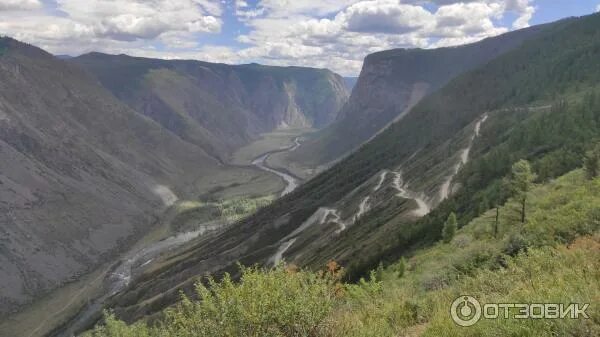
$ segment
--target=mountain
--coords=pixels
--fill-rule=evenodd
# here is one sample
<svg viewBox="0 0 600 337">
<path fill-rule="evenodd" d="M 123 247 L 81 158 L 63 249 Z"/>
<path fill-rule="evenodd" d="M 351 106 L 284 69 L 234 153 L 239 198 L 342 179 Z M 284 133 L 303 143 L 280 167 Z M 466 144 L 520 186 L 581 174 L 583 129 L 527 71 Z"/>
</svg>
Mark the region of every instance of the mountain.
<svg viewBox="0 0 600 337">
<path fill-rule="evenodd" d="M 149 117 L 182 139 L 199 146 L 216 157 L 224 159 L 234 150 L 256 138 L 261 133 L 271 131 L 277 128 L 321 128 L 332 122 L 349 96 L 342 77 L 328 70 L 298 67 L 277 67 L 254 64 L 240 65 L 219 64 L 197 61 L 173 60 L 162 60 L 96 53 L 91 53 L 69 60 L 93 74 L 101 84 L 133 109 Z"/>
<path fill-rule="evenodd" d="M 293 157 L 288 156 L 287 161 L 303 166 L 315 167 L 329 163 L 346 155 L 371 138 L 392 122 L 400 119 L 424 97 L 440 88 L 461 73 L 485 64 L 500 55 L 518 47 L 525 41 L 536 36 L 550 25 L 541 25 L 507 33 L 463 46 L 432 49 L 397 49 L 379 52 L 366 56 L 360 75 L 349 100 L 340 113 L 335 123 L 306 140 L 302 148 L 298 149 Z"/>
<path fill-rule="evenodd" d="M 68 61 L 61 60 L 37 48 L 3 37 L 0 41 L 0 312 L 5 313 L 13 311 L 46 293 L 69 282 L 111 260 L 126 247 L 155 226 L 164 210 L 181 199 L 194 199 L 212 189 L 220 189 L 256 182 L 253 192 L 259 195 L 270 193 L 264 187 L 271 177 L 251 168 L 225 166 L 197 145 L 187 142 L 168 131 L 161 125 L 125 105 L 78 66 Z"/>
<path fill-rule="evenodd" d="M 596 142 L 600 141 L 599 87 L 600 69 L 596 61 L 600 55 L 600 14 L 562 21 L 541 28 L 535 37 L 479 67 L 460 75 L 418 103 L 403 117 L 356 151 L 289 194 L 224 231 L 198 240 L 184 249 L 168 254 L 154 265 L 140 271 L 141 275 L 126 292 L 114 298 L 110 304 L 122 318 L 130 320 L 150 314 L 176 301 L 180 290 L 192 293 L 192 284 L 203 274 L 219 278 L 225 271 L 239 277 L 238 263 L 272 265 L 283 259 L 299 266 L 319 268 L 332 258 L 347 267 L 347 279 L 355 279 L 382 261 L 393 259 L 439 240 L 443 224 L 451 212 L 456 212 L 460 227 L 495 205 L 504 203 L 508 197 L 502 185 L 513 163 L 524 158 L 531 162 L 540 180 L 547 181 L 580 166 L 583 153 Z"/>
<path fill-rule="evenodd" d="M 332 121 L 348 95 L 341 77 L 327 70 L 297 67 L 269 67 L 256 64 L 234 66 L 194 61 L 168 61 L 93 53 L 74 58 L 56 57 L 37 48 L 9 38 L 1 38 L 0 46 L 0 271 L 0 313 L 12 312 L 44 294 L 70 282 L 108 262 L 162 221 L 163 212 L 180 201 L 241 195 L 259 197 L 274 193 L 280 184 L 278 178 L 251 167 L 229 166 L 223 163 L 233 150 L 257 138 L 260 133 L 287 127 L 323 127 Z"/>
</svg>

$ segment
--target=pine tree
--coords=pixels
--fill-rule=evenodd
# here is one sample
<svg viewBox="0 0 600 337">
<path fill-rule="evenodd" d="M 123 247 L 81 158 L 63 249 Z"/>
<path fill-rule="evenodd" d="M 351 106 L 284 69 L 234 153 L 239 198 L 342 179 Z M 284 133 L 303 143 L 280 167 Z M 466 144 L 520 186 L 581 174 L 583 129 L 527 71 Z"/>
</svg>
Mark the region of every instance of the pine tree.
<svg viewBox="0 0 600 337">
<path fill-rule="evenodd" d="M 494 238 L 496 238 L 498 237 L 499 227 L 499 207 L 497 204 L 495 207 L 496 212 L 494 222 Z"/>
<path fill-rule="evenodd" d="M 524 223 L 526 218 L 526 210 L 527 194 L 530 190 L 536 177 L 536 176 L 532 171 L 531 166 L 528 161 L 524 160 L 520 160 L 513 165 L 512 168 L 510 182 L 510 187 L 512 194 L 521 205 L 521 222 Z"/>
<path fill-rule="evenodd" d="M 454 212 L 451 212 L 447 220 L 444 225 L 442 233 L 442 238 L 444 242 L 449 243 L 452 239 L 454 236 L 457 229 L 457 221 L 456 216 Z"/>
</svg>

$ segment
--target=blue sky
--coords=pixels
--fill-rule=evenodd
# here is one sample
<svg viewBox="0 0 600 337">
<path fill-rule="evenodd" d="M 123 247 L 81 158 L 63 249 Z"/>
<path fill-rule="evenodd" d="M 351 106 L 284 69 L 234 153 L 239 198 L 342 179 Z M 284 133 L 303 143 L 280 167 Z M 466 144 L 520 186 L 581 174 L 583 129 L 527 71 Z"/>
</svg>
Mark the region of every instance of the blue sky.
<svg viewBox="0 0 600 337">
<path fill-rule="evenodd" d="M 92 51 L 127 54 L 150 57 L 196 59 L 214 62 L 235 63 L 255 62 L 274 65 L 296 65 L 329 68 L 345 76 L 356 76 L 360 70 L 363 58 L 369 53 L 394 48 L 433 48 L 468 43 L 516 29 L 557 20 L 565 17 L 591 14 L 600 8 L 600 0 L 330 0 L 25 0 L 0 0 L 0 33 L 34 44 L 56 54 L 76 55 Z"/>
</svg>

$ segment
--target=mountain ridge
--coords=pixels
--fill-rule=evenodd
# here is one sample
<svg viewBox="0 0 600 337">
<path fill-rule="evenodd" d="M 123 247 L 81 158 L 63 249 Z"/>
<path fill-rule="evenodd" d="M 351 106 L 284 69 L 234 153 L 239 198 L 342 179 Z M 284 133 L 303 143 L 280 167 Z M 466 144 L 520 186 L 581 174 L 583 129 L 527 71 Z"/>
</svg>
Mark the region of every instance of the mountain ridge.
<svg viewBox="0 0 600 337">
<path fill-rule="evenodd" d="M 600 14 L 572 20 L 560 21 L 526 44 L 500 56 L 487 64 L 456 77 L 445 86 L 417 104 L 406 116 L 331 168 L 321 173 L 291 193 L 209 240 L 199 240 L 185 250 L 171 255 L 160 268 L 148 270 L 127 293 L 110 304 L 126 319 L 138 317 L 148 308 L 138 304 L 140 299 L 151 299 L 156 306 L 168 304 L 178 289 L 188 289 L 192 275 L 220 275 L 224 272 L 235 273 L 235 260 L 246 265 L 265 262 L 280 255 L 289 262 L 315 268 L 331 258 L 348 264 L 350 279 L 358 276 L 388 255 L 398 256 L 413 248 L 439 239 L 442 225 L 452 210 L 460 211 L 459 221 L 467 221 L 477 215 L 480 206 L 485 210 L 494 202 L 501 202 L 503 197 L 495 190 L 511 162 L 508 158 L 500 171 L 490 168 L 485 181 L 476 175 L 464 177 L 462 172 L 471 172 L 472 165 L 482 165 L 481 158 L 488 150 L 493 155 L 503 146 L 490 141 L 503 141 L 508 135 L 491 139 L 487 133 L 498 129 L 510 132 L 511 143 L 523 136 L 519 126 L 535 129 L 538 115 L 561 116 L 553 123 L 545 123 L 546 127 L 555 127 L 562 119 L 575 118 L 579 126 L 592 124 L 596 117 L 578 113 L 578 108 L 570 108 L 554 100 L 572 93 L 573 88 L 595 88 L 598 84 L 594 59 L 597 55 Z M 379 176 L 383 170 L 403 173 L 394 189 L 381 190 L 382 196 L 360 192 L 377 190 Z M 379 202 L 352 224 L 340 225 L 361 209 L 365 195 Z M 415 216 L 419 206 L 417 197 L 432 203 L 432 211 L 423 217 Z M 538 150 L 529 156 L 533 160 L 555 160 Z M 449 182 L 450 199 L 442 199 L 440 189 Z M 550 148 L 559 152 L 559 143 L 569 138 L 565 135 L 553 132 L 560 140 Z M 300 240 L 288 241 L 299 228 L 303 228 Z M 574 160 L 564 163 L 566 168 L 574 168 L 581 163 Z M 537 144 L 527 144 L 525 149 L 513 152 L 534 150 Z M 569 64 L 559 72 L 553 71 L 557 64 Z M 557 168 L 553 168 L 551 177 L 562 172 Z M 334 234 L 343 226 L 342 235 Z M 344 207 L 353 210 L 345 215 Z M 161 297 L 166 288 L 170 293 Z M 538 78 L 544 78 L 542 87 Z"/>
<path fill-rule="evenodd" d="M 286 158 L 291 162 L 296 162 L 300 165 L 316 166 L 325 165 L 345 156 L 392 123 L 403 117 L 406 112 L 422 99 L 465 71 L 484 65 L 491 60 L 517 47 L 529 38 L 533 38 L 543 31 L 561 22 L 567 22 L 573 19 L 565 19 L 558 22 L 540 25 L 510 32 L 466 45 L 433 49 L 395 49 L 377 52 L 366 56 L 357 82 L 347 103 L 341 111 L 336 122 L 307 139 L 304 147 L 299 150 L 295 158 Z"/>
<path fill-rule="evenodd" d="M 222 162 L 229 150 L 250 140 L 259 133 L 274 126 L 277 121 L 265 126 L 255 125 L 245 129 L 246 135 L 225 145 L 221 144 L 234 138 L 237 130 L 219 135 L 221 143 L 211 143 L 212 133 L 201 134 L 205 129 L 194 126 L 186 136 L 199 135 L 191 140 L 172 131 L 179 125 L 133 109 L 120 100 L 89 71 L 76 64 L 76 58 L 61 59 L 39 48 L 4 36 L 0 41 L 0 200 L 0 260 L 2 267 L 0 278 L 0 301 L 2 314 L 13 312 L 57 288 L 67 284 L 118 256 L 127 247 L 160 224 L 164 211 L 176 206 L 179 200 L 192 200 L 213 193 L 236 196 L 243 192 L 250 196 L 263 196 L 275 193 L 281 184 L 278 178 L 250 166 L 227 165 Z M 326 86 L 341 86 L 341 79 L 331 71 L 313 69 L 307 81 L 320 81 Z M 315 112 L 325 116 L 338 112 L 330 109 L 343 100 L 345 93 L 342 89 L 335 98 L 321 95 L 322 101 L 332 103 Z M 235 115 L 219 116 L 218 111 L 209 106 L 203 118 L 223 123 L 235 123 Z M 173 74 L 158 68 L 155 83 L 165 85 Z M 304 68 L 279 69 L 283 78 L 291 71 L 302 80 Z M 262 72 L 262 66 L 243 67 L 246 79 L 251 80 L 255 71 Z M 122 83 L 120 88 L 137 88 L 139 76 Z M 177 85 L 188 84 L 184 76 L 176 74 Z M 185 88 L 189 98 L 204 93 Z M 131 61 L 128 56 L 117 57 L 116 62 Z M 275 82 L 274 87 L 282 88 L 289 83 Z M 96 52 L 91 57 L 112 58 Z M 191 68 L 200 71 L 197 62 L 193 61 Z M 220 104 L 216 98 L 211 97 L 212 106 Z M 146 58 L 146 62 L 169 62 Z M 294 106 L 296 98 L 292 97 L 288 102 Z M 161 104 L 150 109 L 161 110 Z"/>
<path fill-rule="evenodd" d="M 281 128 L 310 127 L 321 128 L 333 121 L 342 105 L 347 99 L 348 93 L 340 76 L 326 69 L 299 67 L 279 67 L 254 64 L 232 65 L 192 60 L 164 60 L 122 55 L 112 55 L 94 52 L 68 60 L 92 73 L 104 87 L 135 110 L 151 118 L 181 138 L 204 148 L 215 156 L 224 160 L 236 149 L 258 138 L 259 134 Z"/>
</svg>

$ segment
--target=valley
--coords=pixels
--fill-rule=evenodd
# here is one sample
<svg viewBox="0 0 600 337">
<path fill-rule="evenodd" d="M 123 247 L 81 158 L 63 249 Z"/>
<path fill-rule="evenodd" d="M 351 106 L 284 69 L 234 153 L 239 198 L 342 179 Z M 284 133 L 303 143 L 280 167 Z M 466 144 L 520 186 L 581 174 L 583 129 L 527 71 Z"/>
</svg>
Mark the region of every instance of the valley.
<svg viewBox="0 0 600 337">
<path fill-rule="evenodd" d="M 461 225 L 507 199 L 502 183 L 512 164 L 520 158 L 527 158 L 546 180 L 578 167 L 583 149 L 589 146 L 586 139 L 596 139 L 596 112 L 585 107 L 592 99 L 597 81 L 588 71 L 595 68 L 591 57 L 577 58 L 579 54 L 566 49 L 554 59 L 543 56 L 556 51 L 554 44 L 567 45 L 582 43 L 593 50 L 597 21 L 598 15 L 575 20 L 566 20 L 533 29 L 539 36 L 482 66 L 458 76 L 441 88 L 423 98 L 405 115 L 358 149 L 307 181 L 295 190 L 241 221 L 239 226 L 228 228 L 213 240 L 198 240 L 189 249 L 166 256 L 162 267 L 148 270 L 131 289 L 114 299 L 111 305 L 120 319 L 131 322 L 148 315 L 147 308 L 168 307 L 177 303 L 179 290 L 192 295 L 194 278 L 211 275 L 219 279 L 228 273 L 235 279 L 241 275 L 236 263 L 271 266 L 281 261 L 315 270 L 333 260 L 345 267 L 347 281 L 358 281 L 381 263 L 394 261 L 418 248 L 437 242 L 450 213 L 454 212 Z M 571 64 L 561 74 L 578 85 L 569 85 L 559 76 L 546 72 L 557 62 Z M 579 156 L 563 156 L 567 138 Z M 532 73 L 544 77 L 544 87 L 532 83 Z M 306 139 L 293 153 L 305 150 Z M 579 137 L 569 139 L 568 132 L 578 132 Z M 568 130 L 554 129 L 562 124 L 570 126 Z M 525 70 L 507 73 L 512 67 Z M 582 93 L 574 88 L 588 88 Z M 361 86 L 361 78 L 354 89 Z"/>
<path fill-rule="evenodd" d="M 265 50 L 196 48 L 190 59 L 175 57 L 152 58 L 90 51 L 75 57 L 57 57 L 33 45 L 0 35 L 0 337 L 319 337 L 556 336 L 591 337 L 599 334 L 600 170 L 600 13 L 531 26 L 508 27 L 455 46 L 440 31 L 423 40 L 423 48 L 380 39 L 391 32 L 376 32 L 387 20 L 366 27 L 360 2 L 303 27 L 280 27 L 281 33 L 309 28 L 319 34 L 293 56 L 301 64 L 334 65 L 343 75 L 325 69 L 290 65 L 285 46 L 264 42 Z M 489 316 L 472 327 L 460 327 L 448 308 L 471 294 L 484 303 L 590 303 L 588 320 L 570 317 L 523 320 Z M 332 36 L 372 37 L 357 78 L 358 64 L 320 46 Z M 442 14 L 453 5 L 432 3 L 420 10 L 432 15 L 431 29 L 454 21 Z M 175 49 L 159 31 L 160 43 L 144 46 L 155 53 Z M 261 43 L 248 23 L 249 35 L 238 35 L 240 46 Z M 122 45 L 142 44 L 146 37 L 120 36 Z M 216 62 L 195 60 L 205 52 L 219 53 Z M 268 65 L 253 63 L 259 52 L 269 52 Z M 216 11 L 205 23 L 227 24 Z M 499 6 L 495 26 L 511 10 Z M 236 3 L 236 15 L 253 5 Z M 252 63 L 226 64 L 243 56 Z M 273 14 L 265 7 L 256 21 Z M 189 24 L 177 28 L 191 31 L 200 28 Z M 453 10 L 478 4 L 458 3 Z M 313 54 L 329 57 L 315 63 Z"/>
<path fill-rule="evenodd" d="M 307 129 L 301 128 L 299 129 L 281 129 L 273 132 L 262 134 L 259 139 L 237 150 L 232 156 L 231 161 L 237 165 L 246 165 L 250 164 L 268 173 L 274 174 L 282 178 L 286 186 L 279 196 L 283 196 L 294 190 L 299 184 L 302 179 L 295 174 L 287 167 L 273 166 L 269 160 L 276 155 L 293 155 L 294 151 L 301 146 L 301 140 L 304 135 L 314 132 L 314 129 Z"/>
<path fill-rule="evenodd" d="M 252 161 L 252 164 L 258 168 L 266 172 L 272 173 L 282 178 L 285 182 L 286 186 L 279 196 L 283 196 L 290 193 L 299 186 L 299 178 L 295 177 L 290 174 L 283 171 L 275 169 L 267 165 L 267 161 L 271 155 L 275 153 L 288 152 L 292 152 L 301 145 L 296 137 L 294 140 L 295 144 L 290 147 L 277 150 L 273 152 L 269 152 L 262 155 Z"/>
<path fill-rule="evenodd" d="M 43 336 L 56 337 L 68 337 L 84 329 L 97 320 L 106 301 L 111 297 L 126 289 L 130 282 L 146 268 L 151 267 L 155 259 L 170 251 L 182 248 L 189 242 L 201 236 L 206 236 L 223 229 L 249 213 L 243 213 L 232 217 L 224 215 L 203 223 L 196 223 L 194 219 L 203 219 L 210 209 L 201 210 L 190 216 L 185 214 L 207 202 L 182 200 L 163 192 L 170 206 L 161 217 L 158 225 L 138 242 L 127 252 L 117 258 L 117 262 L 111 263 L 68 285 L 55 291 L 4 322 L 0 322 L 0 331 L 14 334 L 18 331 L 29 337 Z M 232 168 L 248 170 L 254 168 L 263 171 L 268 179 L 252 180 L 235 184 L 234 188 L 219 189 L 215 195 L 203 195 L 203 199 L 223 198 L 235 201 L 239 192 L 246 196 L 255 195 L 257 199 L 267 198 L 267 203 L 278 195 L 282 196 L 291 192 L 300 184 L 299 180 L 284 171 L 279 171 L 266 166 L 265 162 L 270 154 L 291 151 L 300 146 L 299 137 L 312 129 L 300 129 L 298 130 L 279 130 L 262 135 L 259 139 L 238 151 L 234 156 Z M 47 307 L 56 302 L 61 303 L 58 310 L 47 311 Z M 259 151 L 264 151 L 253 160 L 242 158 L 246 155 L 255 156 Z M 265 181 L 273 181 L 268 189 L 264 189 Z M 44 317 L 40 322 L 39 317 Z"/>
<path fill-rule="evenodd" d="M 340 76 L 326 70 L 296 67 L 266 67 L 254 65 L 234 67 L 197 62 L 165 62 L 158 60 L 105 55 L 91 55 L 76 59 L 58 59 L 40 49 L 3 36 L 0 43 L 3 52 L 0 56 L 0 175 L 0 234 L 1 238 L 0 311 L 9 315 L 0 321 L 0 334 L 43 336 L 78 313 L 82 323 L 98 314 L 105 300 L 126 287 L 141 267 L 148 268 L 154 258 L 223 225 L 232 223 L 266 205 L 279 194 L 293 190 L 300 182 L 285 171 L 271 169 L 257 158 L 292 144 L 297 136 L 329 123 L 348 94 Z M 233 69 L 247 86 L 229 87 L 227 97 L 206 83 L 206 76 L 225 76 L 224 81 L 233 80 L 228 71 Z M 233 152 L 247 145 L 259 149 L 243 163 L 228 162 Z M 261 134 L 271 132 L 290 135 L 277 139 L 262 150 L 260 144 Z M 120 91 L 121 70 L 135 69 L 129 78 L 132 91 Z M 257 78 L 266 83 L 266 99 L 251 83 Z M 313 87 L 326 93 L 315 100 L 307 96 Z M 105 68 L 106 63 L 123 64 L 112 70 Z M 281 95 L 272 101 L 272 90 Z M 293 131 L 276 131 L 281 126 Z"/>
</svg>

